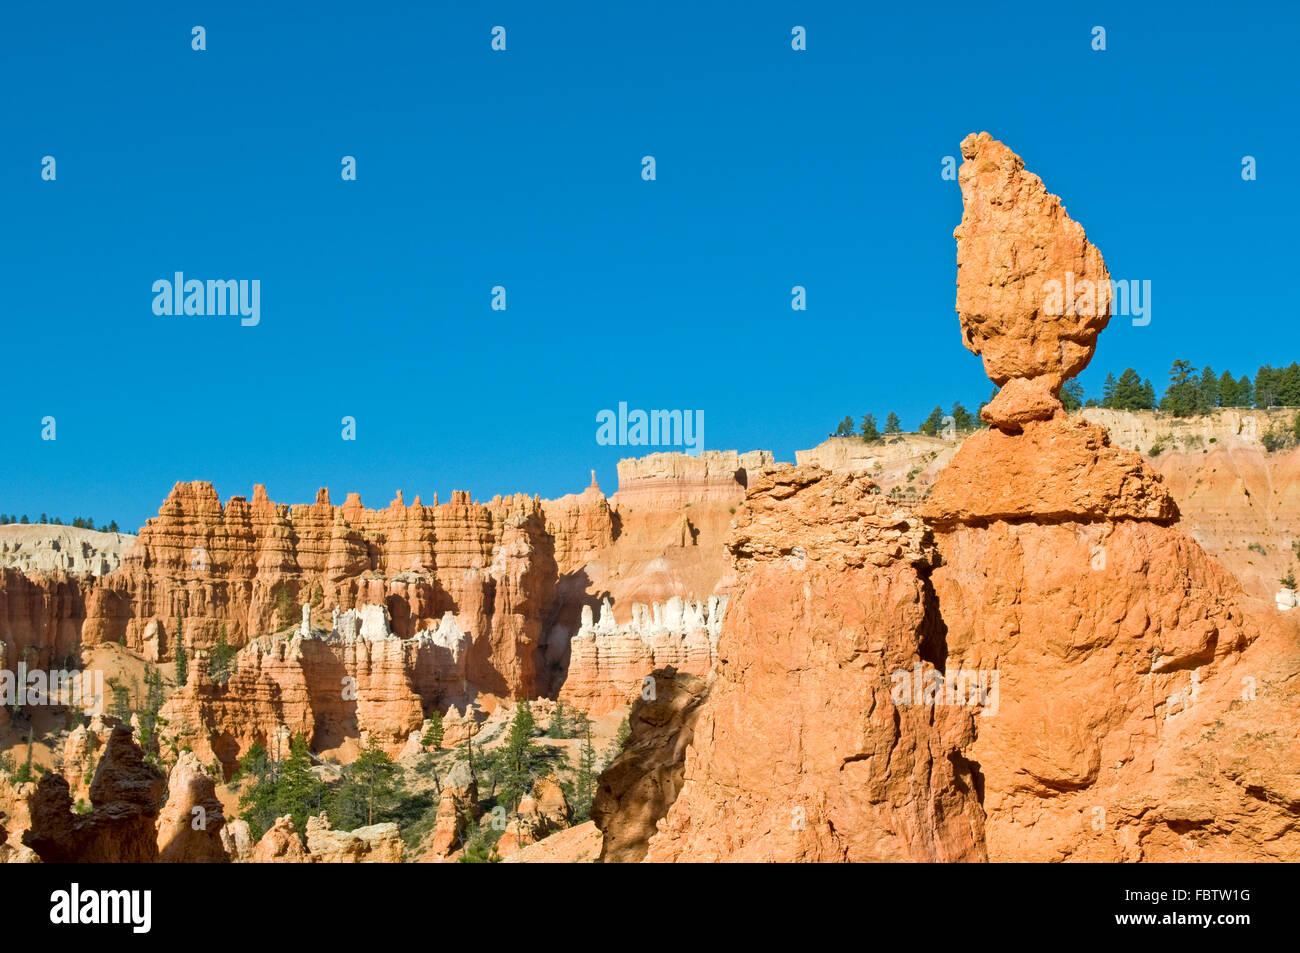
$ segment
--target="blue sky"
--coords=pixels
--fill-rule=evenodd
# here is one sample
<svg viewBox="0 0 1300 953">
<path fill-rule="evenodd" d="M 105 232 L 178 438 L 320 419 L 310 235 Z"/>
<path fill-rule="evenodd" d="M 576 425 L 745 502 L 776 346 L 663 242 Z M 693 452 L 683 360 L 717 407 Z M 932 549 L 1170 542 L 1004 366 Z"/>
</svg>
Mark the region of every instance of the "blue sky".
<svg viewBox="0 0 1300 953">
<path fill-rule="evenodd" d="M 383 506 L 394 494 L 578 492 L 593 467 L 610 493 L 617 459 L 646 450 L 596 445 L 596 413 L 618 407 L 704 410 L 706 448 L 771 448 L 781 459 L 820 441 L 844 414 L 898 412 L 912 429 L 937 402 L 975 405 L 990 392 L 978 358 L 961 348 L 954 306 L 959 188 L 939 173 L 965 133 L 986 129 L 1020 153 L 1102 250 L 1113 277 L 1152 280 L 1151 325 L 1114 319 L 1082 381 L 1095 394 L 1106 371 L 1134 365 L 1161 389 L 1174 357 L 1241 373 L 1297 358 L 1292 223 L 1299 219 L 1295 5 L 1243 2 L 1224 12 L 1204 4 L 734 4 L 270 3 L 9 4 L 0 43 L 6 397 L 0 419 L 0 511 L 143 523 L 177 480 L 210 479 L 224 499 L 264 482 L 275 501 L 310 501 L 319 485 Z M 261 321 L 153 314 L 151 284 L 180 270 L 190 277 L 260 279 Z M 790 310 L 791 286 L 807 287 L 808 311 Z M 793 25 L 807 27 L 808 51 L 790 50 Z M 357 157 L 357 181 L 340 179 L 341 156 Z M 657 181 L 641 180 L 641 156 L 656 156 Z M 492 286 L 507 288 L 507 311 L 490 310 Z M 489 49 L 494 25 L 507 27 L 507 51 Z M 1258 180 L 1241 180 L 1242 156 L 1256 156 Z M 1090 49 L 1092 26 L 1107 28 L 1107 51 Z M 357 441 L 340 439 L 342 416 L 356 417 Z M 193 25 L 207 28 L 207 51 L 191 50 Z M 41 181 L 44 155 L 56 157 L 57 180 Z M 57 418 L 57 440 L 40 439 L 44 416 Z"/>
</svg>

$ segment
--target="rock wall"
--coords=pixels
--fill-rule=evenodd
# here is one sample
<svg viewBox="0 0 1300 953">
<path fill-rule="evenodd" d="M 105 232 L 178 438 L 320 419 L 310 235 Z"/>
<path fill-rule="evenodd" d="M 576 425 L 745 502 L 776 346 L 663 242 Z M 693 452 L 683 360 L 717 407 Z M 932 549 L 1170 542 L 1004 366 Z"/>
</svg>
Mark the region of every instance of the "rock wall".
<svg viewBox="0 0 1300 953">
<path fill-rule="evenodd" d="M 569 672 L 559 696 L 561 700 L 596 716 L 630 703 L 642 693 L 642 682 L 653 670 L 670 667 L 682 672 L 702 676 L 709 673 L 717 655 L 717 643 L 727 599 L 711 596 L 706 605 L 688 603 L 675 596 L 665 604 L 633 604 L 631 620 L 621 625 L 614 622 L 612 606 L 607 599 L 602 605 L 599 620 L 594 622 L 590 606 L 584 607 L 581 626 L 572 639 Z"/>
<path fill-rule="evenodd" d="M 981 710 L 975 739 L 964 752 L 981 771 L 988 857 L 992 860 L 1176 860 L 1188 858 L 1283 859 L 1300 851 L 1293 780 L 1261 763 L 1245 765 L 1223 746 L 1239 743 L 1240 731 L 1220 731 L 1233 709 L 1257 702 L 1259 693 L 1240 694 L 1239 673 L 1267 667 L 1252 643 L 1295 645 L 1295 631 L 1277 632 L 1278 616 L 1249 601 L 1234 579 L 1174 526 L 1179 512 L 1160 477 L 1135 452 L 1112 447 L 1103 428 L 1082 418 L 1067 419 L 1052 389 L 1037 395 L 1034 415 L 1016 414 L 1010 401 L 987 419 L 996 426 L 965 441 L 919 511 L 933 526 L 941 563 L 933 573 L 944 670 L 988 672 L 998 688 Z M 1096 335 L 1088 329 L 1078 349 L 1042 350 L 1039 320 L 1052 329 L 1052 319 L 1031 310 L 1022 291 L 1053 279 L 1060 262 L 1042 254 L 1043 234 L 1067 233 L 1095 276 L 1105 268 L 1053 198 L 1021 207 L 1019 197 L 1042 186 L 1005 147 L 982 134 L 963 142 L 963 226 L 958 231 L 958 262 L 983 262 L 976 279 L 982 295 L 967 295 L 968 271 L 959 272 L 958 307 L 968 347 L 973 324 L 1002 361 L 1000 374 L 985 364 L 1004 393 L 1021 393 L 1043 374 L 1068 376 L 1082 368 Z M 1270 681 L 1269 701 L 1254 708 L 1257 718 L 1282 708 L 1297 692 Z M 1017 302 L 1016 320 L 997 320 L 981 302 Z M 1296 732 L 1294 708 L 1274 749 L 1290 754 Z"/>
<path fill-rule="evenodd" d="M 405 640 L 391 631 L 385 606 L 367 606 L 335 614 L 329 631 L 308 628 L 289 637 L 258 637 L 236 656 L 236 672 L 222 685 L 211 679 L 210 660 L 202 654 L 193 660 L 187 684 L 168 699 L 161 712 L 180 743 L 191 747 L 206 765 L 218 761 L 229 775 L 240 757 L 256 742 L 272 750 L 278 742 L 284 748 L 292 736 L 302 734 L 314 751 L 334 747 L 348 737 L 358 737 L 396 756 L 433 711 L 455 704 L 467 705 L 472 638 L 461 630 L 449 612 L 438 625 Z"/>
<path fill-rule="evenodd" d="M 742 582 L 723 623 L 718 662 L 695 720 L 681 789 L 648 845 L 648 861 L 764 861 L 979 860 L 984 858 L 977 771 L 960 753 L 973 737 L 972 711 L 962 708 L 935 710 L 896 703 L 891 694 L 890 673 L 928 665 L 933 609 L 927 581 L 933 554 L 919 519 L 880 496 L 866 478 L 784 465 L 758 478 L 751 487 L 729 546 Z"/>
</svg>

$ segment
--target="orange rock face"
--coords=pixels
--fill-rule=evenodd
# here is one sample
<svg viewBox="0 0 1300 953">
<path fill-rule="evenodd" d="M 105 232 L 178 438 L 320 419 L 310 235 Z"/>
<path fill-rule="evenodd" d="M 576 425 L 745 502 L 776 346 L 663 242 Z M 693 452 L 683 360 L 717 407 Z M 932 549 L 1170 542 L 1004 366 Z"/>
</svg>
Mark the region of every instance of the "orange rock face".
<svg viewBox="0 0 1300 953">
<path fill-rule="evenodd" d="M 1247 598 L 1235 580 L 1171 524 L 1179 514 L 1159 478 L 1137 454 L 1110 447 L 1103 428 L 1081 420 L 1035 420 L 1005 412 L 1028 391 L 1015 380 L 1059 382 L 1084 366 L 1104 320 L 1042 321 L 1032 307 L 1032 289 L 1063 268 L 1101 280 L 1106 272 L 1095 249 L 1006 148 L 982 135 L 963 142 L 963 224 L 959 231 L 959 301 L 964 339 L 1010 396 L 988 419 L 1002 428 L 969 438 L 937 480 L 921 512 L 936 525 L 935 544 L 942 558 L 933 575 L 946 672 L 988 672 L 998 688 L 981 706 L 976 738 L 963 752 L 981 771 L 987 852 L 991 860 L 1066 860 L 1293 859 L 1299 854 L 1293 776 L 1270 768 L 1267 758 L 1292 757 L 1297 728 L 1294 679 L 1296 631 Z M 1239 748 L 1251 723 L 1269 727 L 1245 755 Z M 1275 657 L 1281 645 L 1290 657 L 1279 670 Z"/>
<path fill-rule="evenodd" d="M 108 575 L 88 601 L 85 643 L 123 639 L 134 651 L 170 659 L 178 640 L 190 650 L 210 648 L 223 632 L 232 646 L 297 624 L 300 603 L 347 609 L 372 602 L 386 606 L 394 632 L 405 637 L 437 623 L 448 610 L 468 619 L 474 638 L 469 674 L 484 691 L 508 698 L 531 692 L 543 615 L 555 584 L 554 538 L 546 532 L 546 518 L 539 499 L 520 495 L 477 505 L 459 491 L 444 505 L 405 505 L 400 495 L 383 510 L 367 510 L 353 494 L 342 507 L 334 507 L 324 489 L 312 505 L 273 504 L 259 485 L 251 502 L 236 496 L 223 506 L 210 483 L 180 483 L 141 532 L 135 546 L 124 556 L 122 569 Z"/>
<path fill-rule="evenodd" d="M 1178 518 L 1178 507 L 1155 472 L 1134 452 L 1111 447 L 1105 430 L 1080 418 L 1067 419 L 1063 414 L 1045 421 L 1023 423 L 1021 432 L 1011 436 L 996 428 L 974 434 L 964 442 L 918 511 L 924 518 L 936 524 L 967 523 L 1026 519 L 1043 522 L 1060 520 L 1141 519 L 1169 524 Z"/>
<path fill-rule="evenodd" d="M 972 711 L 896 704 L 891 695 L 891 674 L 925 666 L 933 618 L 925 580 L 932 557 L 920 521 L 877 495 L 866 479 L 783 465 L 759 478 L 751 487 L 730 545 L 741 578 L 740 591 L 724 620 L 718 662 L 694 725 L 681 791 L 648 844 L 647 861 L 979 860 L 985 858 L 975 768 L 960 755 L 973 736 Z"/>
<path fill-rule="evenodd" d="M 602 771 L 591 810 L 592 819 L 603 835 L 599 855 L 601 862 L 640 862 L 645 856 L 650 839 L 656 833 L 656 825 L 676 799 L 682 785 L 686 750 L 694 735 L 694 724 L 705 689 L 705 679 L 669 668 L 653 671 L 654 697 L 638 697 L 629 714 L 629 735 L 619 756 Z"/>
<path fill-rule="evenodd" d="M 205 772 L 194 752 L 182 751 L 169 776 L 167 801 L 158 819 L 157 841 L 160 863 L 222 863 L 230 861 L 220 834 L 225 821 L 223 806 L 216 796 L 214 779 Z"/>
<path fill-rule="evenodd" d="M 87 593 L 94 589 L 94 580 L 59 572 L 26 574 L 16 569 L 4 568 L 0 570 L 0 651 L 0 669 L 16 670 L 19 661 L 25 660 L 30 668 L 61 668 L 68 659 L 75 659 L 80 643 L 80 633 L 86 614 Z"/>
<path fill-rule="evenodd" d="M 1065 418 L 1054 397 L 1063 380 L 1086 364 L 1106 313 L 1046 313 L 1036 300 L 1041 284 L 1060 268 L 1102 282 L 1106 269 L 1079 229 L 1006 148 L 982 135 L 963 142 L 964 222 L 959 230 L 959 304 L 964 339 L 1004 390 L 987 418 L 999 428 L 968 439 L 937 478 L 920 520 L 881 499 L 865 477 L 779 467 L 752 484 L 730 542 L 740 586 L 723 624 L 716 667 L 694 718 L 677 798 L 662 784 L 598 817 L 605 825 L 608 859 L 635 859 L 650 828 L 646 860 L 880 859 L 1061 861 L 1295 860 L 1300 857 L 1296 763 L 1300 723 L 1300 637 L 1293 619 L 1248 598 L 1233 578 L 1172 525 L 1179 513 L 1157 475 L 1136 454 L 1111 447 L 1102 427 Z M 676 769 L 666 750 L 651 761 Z"/>
<path fill-rule="evenodd" d="M 1047 192 L 1040 177 L 1026 171 L 1022 159 L 987 133 L 969 134 L 960 144 L 964 160 L 958 175 L 964 209 L 961 224 L 953 231 L 957 242 L 958 280 L 957 306 L 965 347 L 983 357 L 986 374 L 1004 390 L 984 410 L 985 421 L 1013 430 L 1026 421 L 1049 417 L 1058 404 L 1056 396 L 1065 380 L 1081 371 L 1091 359 L 1097 337 L 1109 321 L 1111 292 L 1108 273 L 1098 250 L 1089 243 L 1081 226 L 1068 217 L 1058 197 Z"/>
<path fill-rule="evenodd" d="M 51 772 L 41 778 L 29 800 L 30 828 L 23 835 L 23 843 L 37 853 L 43 862 L 116 863 L 156 862 L 158 855 L 156 822 L 167 791 L 166 777 L 158 769 L 146 763 L 141 749 L 133 742 L 131 729 L 120 725 L 112 731 L 89 792 L 92 809 L 86 816 L 74 813 L 68 783 L 62 776 Z"/>
</svg>

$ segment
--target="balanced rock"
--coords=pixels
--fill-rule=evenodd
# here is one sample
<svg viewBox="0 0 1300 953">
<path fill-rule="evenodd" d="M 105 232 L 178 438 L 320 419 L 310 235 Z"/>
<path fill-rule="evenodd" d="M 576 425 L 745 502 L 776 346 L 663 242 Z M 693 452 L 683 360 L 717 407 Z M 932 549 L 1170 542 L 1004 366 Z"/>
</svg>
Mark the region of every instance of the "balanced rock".
<svg viewBox="0 0 1300 953">
<path fill-rule="evenodd" d="M 1111 292 L 1108 273 L 1098 250 L 1088 241 L 1082 227 L 1068 216 L 1058 197 L 1047 192 L 1040 177 L 1026 171 L 1022 158 L 984 132 L 967 136 L 960 145 L 964 160 L 958 175 L 964 206 L 962 221 L 953 233 L 957 241 L 958 279 L 957 305 L 965 347 L 983 357 L 986 374 L 1003 390 L 981 412 L 985 421 L 1014 432 L 1026 421 L 1048 419 L 1060 405 L 1057 395 L 1065 380 L 1081 371 L 1092 358 L 1097 337 L 1109 321 Z"/>
</svg>

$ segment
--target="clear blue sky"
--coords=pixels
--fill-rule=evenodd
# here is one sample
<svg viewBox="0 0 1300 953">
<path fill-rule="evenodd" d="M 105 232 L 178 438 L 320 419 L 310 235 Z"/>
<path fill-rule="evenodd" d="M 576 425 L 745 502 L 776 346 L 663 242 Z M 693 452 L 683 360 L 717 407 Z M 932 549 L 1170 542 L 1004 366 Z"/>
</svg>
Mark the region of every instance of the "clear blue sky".
<svg viewBox="0 0 1300 953">
<path fill-rule="evenodd" d="M 703 409 L 706 448 L 771 448 L 781 459 L 820 441 L 844 414 L 898 412 L 912 429 L 936 402 L 975 405 L 990 392 L 978 359 L 961 348 L 954 305 L 959 187 L 939 173 L 965 133 L 986 129 L 1021 153 L 1102 250 L 1113 276 L 1153 281 L 1153 322 L 1142 329 L 1116 317 L 1082 383 L 1095 394 L 1106 371 L 1134 365 L 1161 389 L 1174 357 L 1241 373 L 1297 358 L 1294 224 L 1299 218 L 1295 4 L 902 4 L 160 3 L 8 4 L 0 37 L 0 189 L 5 325 L 0 511 L 143 523 L 177 479 L 210 479 L 224 499 L 263 481 L 275 501 L 310 501 L 319 485 L 384 506 L 398 487 L 413 495 L 578 492 L 592 469 L 612 493 L 616 459 L 646 451 L 596 445 L 596 413 L 607 407 Z M 151 283 L 180 269 L 190 277 L 260 279 L 262 321 L 153 315 Z M 790 310 L 790 288 L 808 287 L 808 312 Z M 340 180 L 341 156 L 357 157 L 358 181 Z M 490 288 L 506 286 L 508 311 L 490 310 Z M 790 50 L 794 24 L 808 28 L 808 51 Z M 507 52 L 489 49 L 494 25 L 507 27 Z M 656 156 L 658 181 L 642 181 L 640 158 Z M 1257 157 L 1258 181 L 1241 180 L 1242 156 Z M 340 440 L 342 416 L 357 418 L 358 440 Z M 1107 28 L 1107 51 L 1090 50 L 1092 26 Z M 193 25 L 207 28 L 207 51 L 191 51 Z M 41 181 L 42 156 L 56 157 L 57 180 Z M 41 441 L 43 416 L 57 418 L 57 440 Z"/>
</svg>

